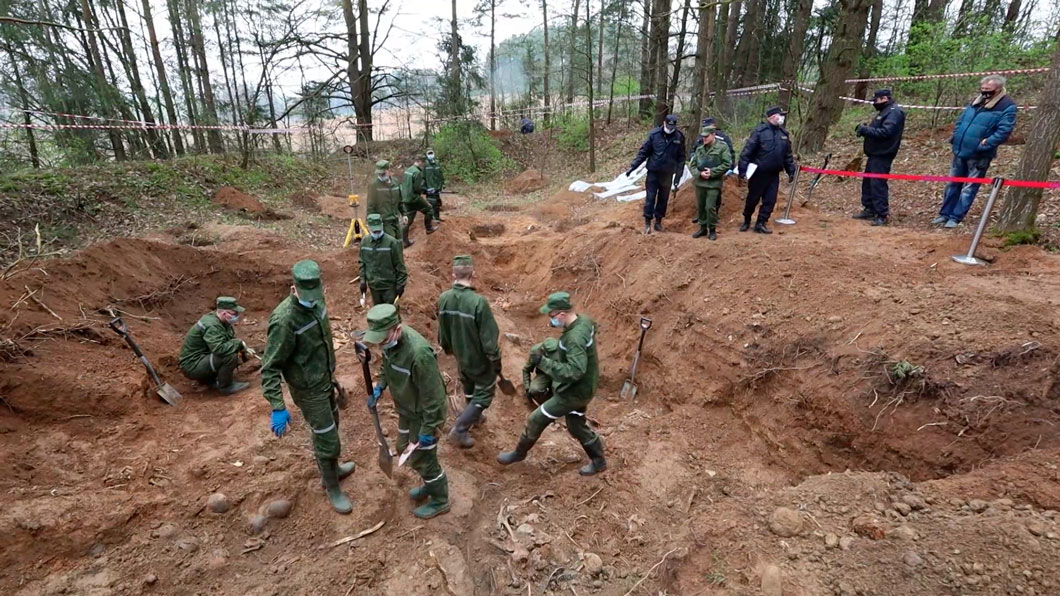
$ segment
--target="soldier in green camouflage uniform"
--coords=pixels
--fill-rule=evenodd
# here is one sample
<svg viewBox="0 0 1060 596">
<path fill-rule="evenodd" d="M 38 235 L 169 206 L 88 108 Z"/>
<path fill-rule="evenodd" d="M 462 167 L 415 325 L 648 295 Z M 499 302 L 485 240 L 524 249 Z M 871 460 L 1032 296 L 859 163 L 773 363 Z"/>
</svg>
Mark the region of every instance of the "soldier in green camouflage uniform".
<svg viewBox="0 0 1060 596">
<path fill-rule="evenodd" d="M 461 255 L 453 258 L 453 271 L 454 281 L 452 288 L 443 293 L 438 300 L 439 343 L 446 354 L 455 355 L 467 405 L 457 419 L 449 435 L 450 439 L 461 447 L 471 448 L 475 440 L 468 435 L 468 431 L 481 417 L 492 401 L 501 369 L 501 356 L 498 344 L 499 330 L 487 300 L 473 290 L 471 285 L 474 272 L 471 256 Z"/>
<path fill-rule="evenodd" d="M 711 240 L 716 240 L 716 228 L 724 175 L 733 166 L 731 152 L 727 145 L 717 140 L 714 126 L 708 125 L 701 128 L 702 144 L 695 149 L 688 163 L 688 167 L 694 176 L 692 180 L 697 200 L 697 222 L 701 228 L 691 235 L 695 238 L 706 236 Z"/>
<path fill-rule="evenodd" d="M 543 351 L 532 352 L 529 363 L 552 379 L 554 394 L 530 415 L 525 429 L 514 451 L 501 453 L 497 458 L 499 462 L 506 465 L 523 460 L 546 427 L 561 417 L 565 417 L 568 432 L 579 441 L 590 459 L 590 463 L 578 470 L 581 475 L 591 475 L 607 469 L 602 438 L 590 428 L 586 419 L 586 407 L 593 398 L 599 375 L 596 345 L 596 324 L 587 316 L 573 311 L 569 292 L 558 292 L 549 296 L 547 302 L 539 311 L 543 314 L 548 314 L 551 326 L 564 328 L 558 343 L 559 351 L 558 358 L 546 358 Z"/>
<path fill-rule="evenodd" d="M 370 215 L 374 213 L 381 215 L 385 232 L 395 238 L 402 237 L 403 222 L 404 214 L 400 188 L 393 182 L 390 162 L 386 160 L 376 161 L 375 175 L 370 184 L 366 204 L 366 214 Z"/>
<path fill-rule="evenodd" d="M 281 378 L 287 385 L 292 399 L 299 408 L 311 432 L 312 444 L 323 484 L 332 507 L 339 513 L 350 513 L 353 505 L 339 487 L 339 480 L 354 472 L 353 462 L 338 464 L 341 448 L 338 426 L 341 393 L 334 379 L 335 355 L 318 263 L 304 259 L 292 267 L 294 282 L 290 295 L 274 309 L 268 321 L 267 342 L 261 372 L 264 397 L 272 407 L 271 430 L 278 436 L 285 434 L 290 417 L 286 409 L 281 386 Z"/>
<path fill-rule="evenodd" d="M 424 184 L 426 188 L 426 197 L 433 210 L 435 220 L 439 222 L 443 221 L 440 214 L 442 207 L 441 192 L 444 187 L 444 177 L 441 166 L 437 161 L 433 149 L 428 148 L 426 152 L 426 163 L 423 168 L 424 180 Z"/>
<path fill-rule="evenodd" d="M 559 342 L 554 338 L 547 338 L 542 342 L 533 346 L 530 351 L 530 355 L 522 370 L 524 394 L 531 406 L 536 408 L 552 396 L 552 379 L 538 368 L 534 360 L 533 354 L 542 352 L 545 357 L 555 360 L 559 358 Z M 531 375 L 536 371 L 536 373 L 531 380 Z"/>
<path fill-rule="evenodd" d="M 414 223 L 417 212 L 422 212 L 424 216 L 424 225 L 427 234 L 433 233 L 438 228 L 432 224 L 433 210 L 424 197 L 424 178 L 422 170 L 423 156 L 416 156 L 414 164 L 405 169 L 401 189 L 403 212 L 407 214 L 408 220 L 405 230 L 406 235 L 411 235 L 410 229 Z M 413 243 L 410 239 L 407 243 Z"/>
<path fill-rule="evenodd" d="M 180 353 L 179 362 L 182 371 L 187 378 L 205 383 L 224 394 L 233 394 L 249 387 L 249 383 L 234 381 L 233 376 L 241 357 L 245 360 L 248 349 L 244 341 L 237 338 L 233 326 L 245 309 L 237 303 L 235 298 L 222 296 L 216 299 L 216 311 L 203 315 L 187 333 Z"/>
<path fill-rule="evenodd" d="M 407 279 L 407 272 L 403 257 L 403 248 L 399 240 L 385 233 L 381 217 L 374 213 L 367 216 L 368 237 L 362 239 L 359 250 L 360 280 L 360 290 L 362 294 L 371 291 L 373 305 L 385 303 L 393 304 L 404 292 Z"/>
<path fill-rule="evenodd" d="M 446 391 L 433 349 L 424 337 L 410 327 L 402 325 L 397 309 L 391 304 L 375 305 L 367 314 L 368 330 L 363 338 L 365 342 L 381 345 L 383 354 L 381 375 L 373 393 L 368 399 L 368 407 L 374 408 L 384 390 L 389 389 L 398 414 L 398 451 L 403 452 L 409 444 L 410 437 L 416 437 L 416 447 L 408 462 L 425 484 L 410 491 L 412 500 L 429 499 L 427 503 L 412 510 L 416 517 L 427 519 L 449 511 L 448 483 L 437 457 L 437 443 L 439 432 L 446 419 Z"/>
</svg>

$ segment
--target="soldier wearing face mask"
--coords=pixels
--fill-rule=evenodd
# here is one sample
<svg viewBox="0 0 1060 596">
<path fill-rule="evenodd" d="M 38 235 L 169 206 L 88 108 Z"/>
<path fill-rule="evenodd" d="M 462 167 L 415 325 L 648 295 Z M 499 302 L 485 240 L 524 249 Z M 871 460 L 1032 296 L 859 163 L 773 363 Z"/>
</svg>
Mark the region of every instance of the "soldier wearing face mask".
<svg viewBox="0 0 1060 596">
<path fill-rule="evenodd" d="M 904 129 L 905 114 L 894 101 L 891 89 L 880 89 L 875 92 L 873 104 L 879 114 L 868 124 L 856 124 L 855 134 L 864 138 L 863 150 L 866 156 L 865 173 L 890 173 L 892 165 L 900 146 Z M 871 219 L 873 226 L 885 225 L 889 214 L 888 180 L 880 178 L 863 178 L 861 199 L 863 207 L 861 212 L 853 216 L 854 219 Z"/>
<path fill-rule="evenodd" d="M 407 272 L 403 257 L 403 250 L 401 241 L 385 233 L 382 219 L 377 213 L 368 215 L 366 224 L 369 230 L 369 237 L 361 240 L 359 251 L 360 281 L 360 290 L 362 294 L 370 291 L 373 305 L 386 303 L 393 304 L 404 292 L 407 279 Z"/>
<path fill-rule="evenodd" d="M 789 133 L 783 128 L 786 112 L 775 105 L 766 111 L 766 121 L 755 128 L 746 142 L 739 158 L 738 171 L 741 178 L 746 178 L 748 166 L 753 163 L 757 166 L 748 182 L 748 192 L 743 213 L 744 221 L 740 228 L 741 232 L 748 231 L 751 219 L 760 200 L 761 204 L 754 229 L 755 233 L 768 234 L 773 233 L 766 226 L 774 208 L 779 187 L 779 172 L 786 171 L 790 182 L 796 172 Z"/>
<path fill-rule="evenodd" d="M 270 423 L 271 430 L 279 438 L 286 433 L 290 418 L 285 405 L 281 381 L 286 382 L 292 401 L 298 406 L 309 429 L 314 453 L 327 497 L 334 510 L 344 514 L 352 512 L 352 504 L 339 485 L 339 481 L 354 471 L 354 462 L 339 463 L 341 447 L 338 429 L 339 411 L 343 397 L 334 378 L 336 360 L 319 267 L 313 260 L 302 260 L 292 267 L 293 283 L 290 295 L 275 308 L 268 321 L 267 342 L 261 370 L 263 392 L 272 409 Z"/>
<path fill-rule="evenodd" d="M 205 315 L 196 322 L 187 333 L 180 354 L 179 362 L 182 371 L 187 378 L 202 382 L 224 394 L 233 394 L 249 387 L 249 383 L 234 381 L 233 374 L 241 358 L 245 360 L 248 354 L 253 354 L 244 341 L 237 338 L 233 326 L 240 318 L 245 309 L 232 297 L 221 296 L 216 299 L 216 310 Z"/>
<path fill-rule="evenodd" d="M 390 161 L 380 159 L 376 164 L 374 177 L 369 186 L 365 212 L 369 215 L 378 213 L 382 219 L 385 232 L 389 235 L 396 238 L 402 237 L 402 224 L 405 219 L 400 187 L 393 181 Z M 412 245 L 407 242 L 405 246 Z"/>
</svg>

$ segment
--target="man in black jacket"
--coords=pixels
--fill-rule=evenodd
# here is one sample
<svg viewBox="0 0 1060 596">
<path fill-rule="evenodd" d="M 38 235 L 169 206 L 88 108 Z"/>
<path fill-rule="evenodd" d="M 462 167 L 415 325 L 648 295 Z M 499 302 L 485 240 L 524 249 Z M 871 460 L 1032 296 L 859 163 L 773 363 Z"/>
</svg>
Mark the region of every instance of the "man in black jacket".
<svg viewBox="0 0 1060 596">
<path fill-rule="evenodd" d="M 899 149 L 904 129 L 905 114 L 894 101 L 890 89 L 875 90 L 873 104 L 879 114 L 868 124 L 857 124 L 855 130 L 858 136 L 864 137 L 863 149 L 866 159 L 865 173 L 890 173 L 893 161 Z M 872 226 L 885 226 L 889 212 L 888 184 L 886 178 L 862 178 L 862 192 L 861 199 L 863 210 L 852 217 L 855 219 L 872 220 Z"/>
<path fill-rule="evenodd" d="M 748 180 L 748 194 L 746 198 L 744 212 L 744 221 L 740 228 L 741 233 L 750 229 L 750 220 L 760 200 L 761 206 L 754 229 L 755 233 L 772 234 L 771 230 L 766 227 L 775 205 L 779 186 L 779 174 L 783 169 L 788 175 L 789 181 L 793 179 L 796 172 L 789 133 L 783 127 L 786 112 L 775 105 L 766 111 L 766 121 L 755 128 L 746 142 L 739 158 L 738 171 L 740 177 L 746 177 L 749 164 L 755 164 L 756 168 Z"/>
<path fill-rule="evenodd" d="M 652 129 L 626 174 L 628 176 L 647 159 L 646 195 L 644 210 L 645 227 L 644 234 L 650 234 L 654 217 L 654 231 L 662 231 L 661 219 L 665 216 L 671 185 L 675 191 L 686 160 L 684 135 L 677 127 L 677 115 L 670 114 L 665 117 L 663 126 Z M 677 180 L 673 178 L 678 173 Z"/>
</svg>

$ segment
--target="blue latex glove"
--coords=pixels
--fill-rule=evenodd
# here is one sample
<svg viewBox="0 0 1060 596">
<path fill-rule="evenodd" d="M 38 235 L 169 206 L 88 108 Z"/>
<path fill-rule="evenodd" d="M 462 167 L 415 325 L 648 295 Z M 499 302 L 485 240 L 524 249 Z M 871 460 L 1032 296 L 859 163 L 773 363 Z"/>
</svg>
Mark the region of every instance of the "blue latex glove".
<svg viewBox="0 0 1060 596">
<path fill-rule="evenodd" d="M 273 433 L 278 437 L 282 436 L 286 431 L 286 429 L 290 421 L 290 416 L 286 409 L 282 410 L 274 410 L 271 414 L 271 421 L 270 426 Z"/>
<path fill-rule="evenodd" d="M 375 386 L 371 395 L 367 397 L 366 402 L 368 407 L 372 409 L 376 407 L 377 403 L 381 397 L 382 393 L 382 388 L 379 386 Z"/>
<path fill-rule="evenodd" d="M 424 449 L 433 446 L 437 441 L 434 435 L 426 435 L 422 434 L 418 436 L 419 449 Z"/>
</svg>

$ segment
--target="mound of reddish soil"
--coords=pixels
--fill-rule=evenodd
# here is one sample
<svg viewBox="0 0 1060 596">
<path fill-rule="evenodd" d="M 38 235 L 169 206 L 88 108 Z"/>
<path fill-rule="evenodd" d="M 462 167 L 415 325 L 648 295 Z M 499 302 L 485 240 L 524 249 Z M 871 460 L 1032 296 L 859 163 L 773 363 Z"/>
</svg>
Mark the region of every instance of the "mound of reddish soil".
<svg viewBox="0 0 1060 596">
<path fill-rule="evenodd" d="M 504 184 L 505 192 L 511 194 L 523 194 L 535 191 L 545 187 L 547 183 L 546 179 L 540 171 L 535 169 L 528 169 Z"/>
<path fill-rule="evenodd" d="M 291 218 L 290 216 L 276 212 L 262 204 L 259 200 L 233 187 L 227 186 L 222 186 L 211 196 L 211 202 L 226 209 L 238 212 L 254 219 L 274 220 Z"/>
</svg>

